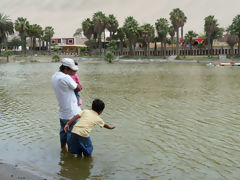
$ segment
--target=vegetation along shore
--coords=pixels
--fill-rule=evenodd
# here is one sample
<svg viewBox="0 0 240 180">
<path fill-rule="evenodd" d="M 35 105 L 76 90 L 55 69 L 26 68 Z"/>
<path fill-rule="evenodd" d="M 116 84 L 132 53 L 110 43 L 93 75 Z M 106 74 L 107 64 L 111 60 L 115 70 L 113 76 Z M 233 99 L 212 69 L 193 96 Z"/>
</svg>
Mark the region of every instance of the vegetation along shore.
<svg viewBox="0 0 240 180">
<path fill-rule="evenodd" d="M 204 33 L 198 34 L 191 30 L 184 34 L 184 26 L 187 22 L 187 18 L 181 9 L 175 8 L 169 14 L 169 19 L 165 18 L 161 18 L 157 19 L 154 25 L 147 23 L 141 26 L 133 16 L 126 17 L 122 27 L 120 27 L 117 19 L 113 14 L 107 15 L 100 11 L 94 13 L 92 17 L 87 18 L 81 22 L 82 26 L 77 29 L 73 36 L 83 38 L 80 44 L 69 46 L 61 46 L 53 39 L 55 29 L 50 26 L 43 27 L 37 24 L 31 24 L 25 17 L 19 17 L 13 22 L 7 15 L 0 13 L 0 34 L 1 56 L 5 56 L 8 62 L 10 56 L 15 55 L 28 56 L 38 54 L 39 57 L 41 54 L 72 55 L 85 57 L 98 56 L 102 57 L 110 62 L 115 59 L 119 59 L 119 57 L 126 57 L 130 59 L 166 59 L 173 57 L 178 60 L 183 59 L 188 59 L 193 56 L 201 56 L 214 59 L 217 55 L 226 55 L 226 58 L 238 58 L 240 55 L 240 14 L 235 16 L 227 28 L 223 28 L 218 24 L 218 20 L 213 15 L 205 16 L 203 25 Z"/>
</svg>

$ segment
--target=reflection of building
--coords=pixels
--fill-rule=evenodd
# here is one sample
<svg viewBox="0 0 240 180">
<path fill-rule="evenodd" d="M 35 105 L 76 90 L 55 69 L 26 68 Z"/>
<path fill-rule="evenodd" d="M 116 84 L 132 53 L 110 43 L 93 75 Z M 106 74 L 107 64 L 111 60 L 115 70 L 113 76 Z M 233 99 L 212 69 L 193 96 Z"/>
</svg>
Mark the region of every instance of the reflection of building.
<svg viewBox="0 0 240 180">
<path fill-rule="evenodd" d="M 51 41 L 51 43 L 57 45 L 54 47 L 61 49 L 62 53 L 66 54 L 70 54 L 75 55 L 80 54 L 81 50 L 81 48 L 85 48 L 87 46 L 83 43 L 87 40 L 85 37 L 79 36 L 77 36 L 73 38 L 53 38 Z"/>
</svg>

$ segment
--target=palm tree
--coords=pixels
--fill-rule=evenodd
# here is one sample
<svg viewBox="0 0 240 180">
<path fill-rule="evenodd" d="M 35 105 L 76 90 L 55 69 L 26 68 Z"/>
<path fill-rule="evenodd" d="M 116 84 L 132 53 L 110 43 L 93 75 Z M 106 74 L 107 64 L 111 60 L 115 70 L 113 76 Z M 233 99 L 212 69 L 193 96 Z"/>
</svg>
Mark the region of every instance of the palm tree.
<svg viewBox="0 0 240 180">
<path fill-rule="evenodd" d="M 233 33 L 232 34 L 228 33 L 226 35 L 226 41 L 231 48 L 231 55 L 235 54 L 234 53 L 234 46 L 238 41 L 238 36 Z"/>
<path fill-rule="evenodd" d="M 101 55 L 102 44 L 101 42 L 101 38 L 102 32 L 104 32 L 106 24 L 106 18 L 105 14 L 100 11 L 99 11 L 95 13 L 94 12 L 93 19 L 94 30 L 97 34 L 99 46 L 99 51 Z"/>
<path fill-rule="evenodd" d="M 43 34 L 44 32 L 41 26 L 39 25 L 36 26 L 35 37 L 38 38 L 39 42 L 39 51 L 41 51 L 42 46 L 41 45 L 43 37 Z"/>
<path fill-rule="evenodd" d="M 193 39 L 194 38 L 198 36 L 198 34 L 191 30 L 189 31 L 188 32 L 185 36 L 185 40 L 187 44 L 188 42 L 190 45 L 190 50 L 192 50 L 192 46 L 194 42 Z"/>
<path fill-rule="evenodd" d="M 161 42 L 161 51 L 162 51 L 161 55 L 164 56 L 165 56 L 166 49 L 163 47 L 166 47 L 167 33 L 168 35 L 169 27 L 168 22 L 166 18 L 160 18 L 160 20 L 159 18 L 155 24 L 156 29 L 159 39 Z"/>
<path fill-rule="evenodd" d="M 138 24 L 136 20 L 131 16 L 130 16 L 126 18 L 124 23 L 123 28 L 127 38 L 129 41 L 129 48 L 130 54 L 132 57 L 135 53 L 133 47 L 135 47 L 135 45 L 137 41 L 139 34 L 138 28 Z"/>
<path fill-rule="evenodd" d="M 171 37 L 172 51 L 172 56 L 173 54 L 173 40 L 175 35 L 175 31 L 173 26 L 170 26 L 169 28 L 169 32 L 168 32 Z"/>
<path fill-rule="evenodd" d="M 231 33 L 233 33 L 238 36 L 238 54 L 240 58 L 240 14 L 236 16 L 235 16 L 233 20 L 231 25 L 228 27 L 227 31 Z"/>
<path fill-rule="evenodd" d="M 85 19 L 82 23 L 82 28 L 84 36 L 85 36 L 89 41 L 94 33 L 94 29 L 93 22 L 89 19 L 91 18 L 89 18 Z"/>
<path fill-rule="evenodd" d="M 183 12 L 183 16 L 184 16 L 181 23 L 181 39 L 183 39 L 183 33 L 184 35 L 183 31 L 183 28 L 187 20 L 187 18 Z"/>
<path fill-rule="evenodd" d="M 151 43 L 154 39 L 155 34 L 154 27 L 152 25 L 148 24 L 145 24 L 141 26 L 140 29 L 140 35 L 144 43 L 145 45 L 146 43 L 145 55 L 148 56 L 149 56 L 149 47 L 150 41 Z"/>
<path fill-rule="evenodd" d="M 73 35 L 74 37 L 79 36 L 81 36 L 83 31 L 82 28 L 77 28 L 79 29 L 76 29 L 75 33 Z"/>
<path fill-rule="evenodd" d="M 123 51 L 123 42 L 125 38 L 125 36 L 124 29 L 122 28 L 118 28 L 117 30 L 116 39 L 117 37 L 120 41 L 120 55 L 122 55 Z"/>
<path fill-rule="evenodd" d="M 205 31 L 208 43 L 208 57 L 210 57 L 211 40 L 211 37 L 215 30 L 217 26 L 217 21 L 218 20 L 214 19 L 214 16 L 210 16 L 212 15 L 208 16 L 204 19 L 205 21 L 204 27 L 204 31 Z"/>
<path fill-rule="evenodd" d="M 172 12 L 170 12 L 170 19 L 173 26 L 176 32 L 177 36 L 176 49 L 177 55 L 179 55 L 179 29 L 182 25 L 183 27 L 183 24 L 185 17 L 184 13 L 178 8 L 174 8 Z"/>
<path fill-rule="evenodd" d="M 30 36 L 30 48 L 28 49 L 32 50 L 33 48 L 33 42 L 34 30 L 34 26 L 30 24 L 28 24 L 26 29 L 26 33 L 29 38 Z"/>
<path fill-rule="evenodd" d="M 12 21 L 9 18 L 9 17 L 1 13 L 0 14 L 0 42 L 1 44 L 4 43 L 7 51 L 7 38 L 9 34 L 13 34 L 14 33 L 14 29 Z"/>
<path fill-rule="evenodd" d="M 44 30 L 44 38 L 47 42 L 47 48 L 50 52 L 50 46 L 52 36 L 53 38 L 54 32 L 54 28 L 50 26 L 47 26 Z"/>
<path fill-rule="evenodd" d="M 110 42 L 112 39 L 112 37 L 117 30 L 119 25 L 117 20 L 113 14 L 111 14 L 107 17 L 106 26 L 106 27 L 110 33 Z"/>
<path fill-rule="evenodd" d="M 20 17 L 19 16 L 15 22 L 15 30 L 18 31 L 21 39 L 22 47 L 23 51 L 26 52 L 26 30 L 29 23 L 26 18 Z"/>
</svg>

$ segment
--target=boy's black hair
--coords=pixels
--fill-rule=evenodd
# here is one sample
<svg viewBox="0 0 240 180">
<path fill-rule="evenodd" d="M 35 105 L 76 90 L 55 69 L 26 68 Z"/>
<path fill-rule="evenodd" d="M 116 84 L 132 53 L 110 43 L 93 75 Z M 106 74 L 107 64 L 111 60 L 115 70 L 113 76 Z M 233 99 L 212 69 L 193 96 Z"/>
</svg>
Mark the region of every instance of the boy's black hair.
<svg viewBox="0 0 240 180">
<path fill-rule="evenodd" d="M 98 113 L 104 110 L 105 106 L 104 102 L 103 101 L 99 99 L 95 99 L 92 103 L 92 110 L 93 110 Z"/>
</svg>

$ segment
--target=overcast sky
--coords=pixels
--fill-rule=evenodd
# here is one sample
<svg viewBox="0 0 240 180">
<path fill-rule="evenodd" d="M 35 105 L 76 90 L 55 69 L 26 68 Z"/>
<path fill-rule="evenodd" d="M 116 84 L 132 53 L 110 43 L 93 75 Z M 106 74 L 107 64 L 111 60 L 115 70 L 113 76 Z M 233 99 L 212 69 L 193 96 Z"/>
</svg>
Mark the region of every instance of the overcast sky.
<svg viewBox="0 0 240 180">
<path fill-rule="evenodd" d="M 83 20 L 89 17 L 91 18 L 96 11 L 101 11 L 108 15 L 113 13 L 119 22 L 121 27 L 126 17 L 133 16 L 138 22 L 140 26 L 146 23 L 154 25 L 157 19 L 162 18 L 167 18 L 169 21 L 169 13 L 175 8 L 179 8 L 184 12 L 187 17 L 187 22 L 184 27 L 184 34 L 189 30 L 193 30 L 197 33 L 203 33 L 204 18 L 210 15 L 214 15 L 221 27 L 225 28 L 230 25 L 234 17 L 238 14 L 240 14 L 240 0 L 0 0 L 0 12 L 9 16 L 12 21 L 14 21 L 19 17 L 24 17 L 28 19 L 31 24 L 39 24 L 44 28 L 47 26 L 52 26 L 55 31 L 54 37 L 72 37 L 76 29 L 80 27 Z"/>
</svg>

